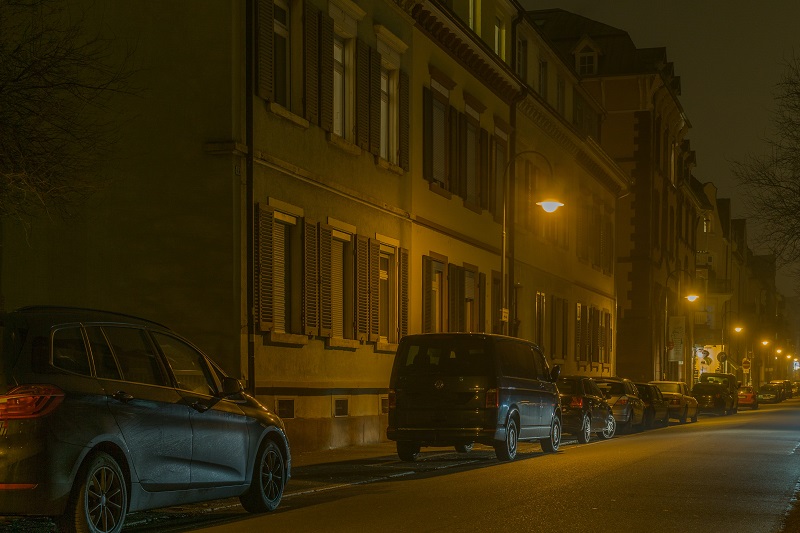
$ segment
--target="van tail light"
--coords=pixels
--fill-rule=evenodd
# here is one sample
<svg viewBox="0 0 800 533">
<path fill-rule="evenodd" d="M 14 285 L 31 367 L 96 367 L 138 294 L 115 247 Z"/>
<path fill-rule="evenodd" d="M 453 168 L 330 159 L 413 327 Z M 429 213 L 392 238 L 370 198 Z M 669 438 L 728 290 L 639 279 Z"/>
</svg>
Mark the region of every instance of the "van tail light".
<svg viewBox="0 0 800 533">
<path fill-rule="evenodd" d="M 622 396 L 617 400 L 616 404 L 620 405 L 624 405 L 623 406 L 628 404 L 629 398 L 626 396 Z"/>
<path fill-rule="evenodd" d="M 485 408 L 499 408 L 499 397 L 497 389 L 487 389 L 485 397 Z"/>
<path fill-rule="evenodd" d="M 395 409 L 396 407 L 396 393 L 395 389 L 389 389 L 388 394 L 388 409 Z"/>
<path fill-rule="evenodd" d="M 572 408 L 582 408 L 583 406 L 583 398 L 578 396 L 573 396 L 571 399 L 569 406 Z"/>
<path fill-rule="evenodd" d="M 58 407 L 64 398 L 64 392 L 52 385 L 37 385 L 24 385 L 11 389 L 5 394 L 0 396 L 0 420 L 37 418 L 47 415 Z"/>
</svg>

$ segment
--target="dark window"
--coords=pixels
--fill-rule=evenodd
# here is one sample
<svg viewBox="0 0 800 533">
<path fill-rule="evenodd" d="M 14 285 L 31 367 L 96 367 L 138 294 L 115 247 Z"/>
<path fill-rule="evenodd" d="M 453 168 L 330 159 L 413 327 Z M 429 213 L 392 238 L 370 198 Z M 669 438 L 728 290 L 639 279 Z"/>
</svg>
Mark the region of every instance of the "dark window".
<svg viewBox="0 0 800 533">
<path fill-rule="evenodd" d="M 104 379 L 113 379 L 117 380 L 121 379 L 120 371 L 116 360 L 109 346 L 105 335 L 100 327 L 87 327 L 86 331 L 95 367 L 96 377 Z"/>
<path fill-rule="evenodd" d="M 485 375 L 491 370 L 491 360 L 487 351 L 486 343 L 470 337 L 457 338 L 426 339 L 415 342 L 403 343 L 395 364 L 395 371 L 400 371 L 406 374 L 427 374 L 434 373 L 454 376 Z"/>
<path fill-rule="evenodd" d="M 79 327 L 71 327 L 57 330 L 53 333 L 52 356 L 52 362 L 55 367 L 74 373 L 90 376 L 91 373 L 88 356 L 81 331 Z"/>
<path fill-rule="evenodd" d="M 122 327 L 102 327 L 109 341 L 121 369 L 123 380 L 146 384 L 163 386 L 167 385 L 165 378 L 155 352 L 144 330 L 136 328 Z"/>
<path fill-rule="evenodd" d="M 212 373 L 204 356 L 188 344 L 174 337 L 155 332 L 154 337 L 173 372 L 179 389 L 201 394 L 214 396 L 220 388 L 215 379 L 214 374 Z"/>
<path fill-rule="evenodd" d="M 501 340 L 495 343 L 495 352 L 501 363 L 501 368 L 504 375 L 512 377 L 517 377 L 531 379 L 535 379 L 539 373 L 537 368 L 533 350 L 529 345 L 517 342 Z"/>
<path fill-rule="evenodd" d="M 334 416 L 341 417 L 348 416 L 348 399 L 335 399 L 335 411 Z"/>
<path fill-rule="evenodd" d="M 277 413 L 280 418 L 285 419 L 295 418 L 295 403 L 294 399 L 277 399 Z"/>
</svg>

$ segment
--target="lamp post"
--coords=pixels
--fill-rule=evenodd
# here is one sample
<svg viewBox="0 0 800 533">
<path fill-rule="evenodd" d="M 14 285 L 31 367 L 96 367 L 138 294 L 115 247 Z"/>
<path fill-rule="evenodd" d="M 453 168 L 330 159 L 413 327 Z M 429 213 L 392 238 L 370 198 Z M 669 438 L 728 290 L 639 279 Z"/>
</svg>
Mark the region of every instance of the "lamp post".
<svg viewBox="0 0 800 533">
<path fill-rule="evenodd" d="M 506 272 L 508 237 L 507 238 L 510 189 L 510 180 L 508 174 L 510 168 L 520 156 L 531 155 L 539 155 L 547 164 L 551 179 L 555 177 L 552 165 L 549 160 L 543 153 L 536 150 L 524 150 L 513 155 L 509 160 L 504 169 L 502 178 L 503 184 L 502 225 L 501 257 L 500 274 L 502 287 L 501 302 L 501 331 L 504 335 L 508 335 L 509 313 L 508 303 L 509 299 L 509 285 Z M 554 199 L 546 199 L 535 203 L 549 213 L 553 212 L 564 204 Z"/>
<path fill-rule="evenodd" d="M 768 340 L 762 340 L 761 343 L 763 346 L 763 354 L 761 358 L 763 364 L 765 364 L 767 360 L 767 347 L 771 341 Z M 760 384 L 760 372 L 763 365 L 759 365 L 759 374 L 755 380 L 753 384 L 758 388 Z"/>
<path fill-rule="evenodd" d="M 668 378 L 666 370 L 669 359 L 669 351 L 674 348 L 669 347 L 671 342 L 669 328 L 669 294 L 668 285 L 669 281 L 674 275 L 682 272 L 689 273 L 686 269 L 681 268 L 677 268 L 668 272 L 663 286 L 664 298 L 664 349 L 662 355 L 657 362 L 657 367 L 654 372 L 656 379 L 662 380 Z M 684 297 L 689 301 L 694 302 L 700 297 L 694 294 L 690 294 Z M 678 280 L 678 292 L 680 295 L 680 277 Z"/>
</svg>

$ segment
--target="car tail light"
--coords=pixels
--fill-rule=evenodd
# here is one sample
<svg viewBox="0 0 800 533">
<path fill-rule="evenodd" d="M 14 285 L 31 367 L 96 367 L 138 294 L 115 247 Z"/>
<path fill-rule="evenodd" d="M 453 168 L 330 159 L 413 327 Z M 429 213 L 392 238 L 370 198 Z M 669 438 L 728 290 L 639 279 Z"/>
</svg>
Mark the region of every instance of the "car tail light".
<svg viewBox="0 0 800 533">
<path fill-rule="evenodd" d="M 485 406 L 488 408 L 495 408 L 499 407 L 499 398 L 497 389 L 487 389 L 485 397 Z"/>
<path fill-rule="evenodd" d="M 616 404 L 621 405 L 627 405 L 629 400 L 627 396 L 622 396 L 617 400 Z"/>
<path fill-rule="evenodd" d="M 388 408 L 391 409 L 395 409 L 396 407 L 396 391 L 393 389 L 389 389 L 388 394 Z"/>
<path fill-rule="evenodd" d="M 575 408 L 582 408 L 583 406 L 583 398 L 578 396 L 573 396 L 571 399 L 570 403 L 570 407 Z"/>
<path fill-rule="evenodd" d="M 64 392 L 52 385 L 23 385 L 10 390 L 5 394 L 0 396 L 0 420 L 37 418 L 46 415 L 58 407 L 64 398 Z"/>
<path fill-rule="evenodd" d="M 0 483 L 0 490 L 31 490 L 36 488 L 39 484 L 7 483 Z"/>
</svg>

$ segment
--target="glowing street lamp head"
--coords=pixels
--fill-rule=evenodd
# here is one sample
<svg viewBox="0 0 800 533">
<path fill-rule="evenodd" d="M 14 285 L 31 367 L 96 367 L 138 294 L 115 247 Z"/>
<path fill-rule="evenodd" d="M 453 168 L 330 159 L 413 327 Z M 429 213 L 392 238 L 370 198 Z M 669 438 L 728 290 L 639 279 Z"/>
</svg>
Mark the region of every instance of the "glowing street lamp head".
<svg viewBox="0 0 800 533">
<path fill-rule="evenodd" d="M 740 326 L 738 326 L 734 328 L 734 330 L 735 332 L 740 333 L 744 328 Z"/>
<path fill-rule="evenodd" d="M 769 340 L 765 340 L 761 341 L 762 345 L 767 346 L 769 344 Z"/>
<path fill-rule="evenodd" d="M 564 205 L 564 204 L 556 200 L 545 200 L 543 201 L 537 202 L 537 205 L 540 205 L 546 212 L 551 213 L 555 211 L 560 207 Z"/>
<path fill-rule="evenodd" d="M 699 300 L 699 296 L 694 294 L 691 294 L 684 297 L 690 302 L 695 302 L 698 298 Z"/>
</svg>

